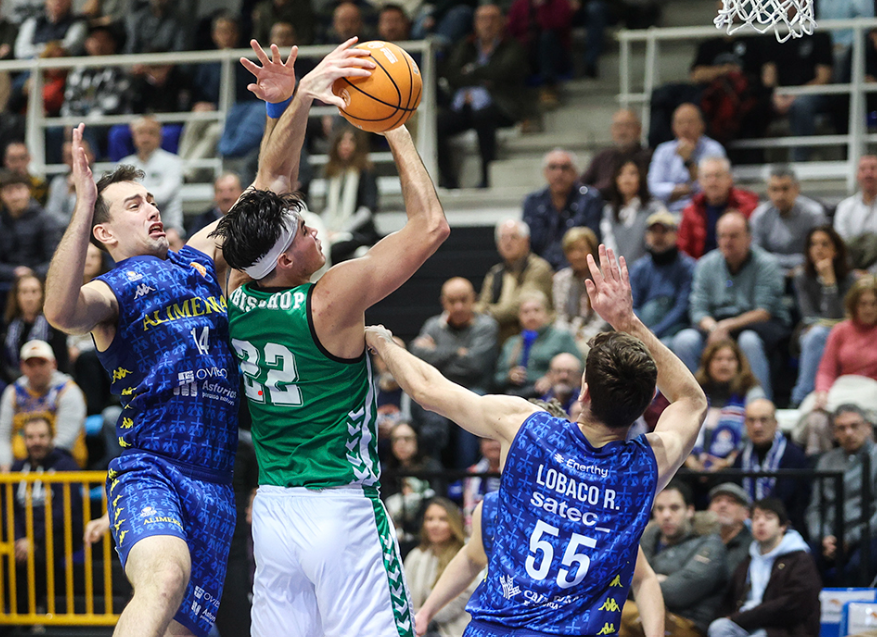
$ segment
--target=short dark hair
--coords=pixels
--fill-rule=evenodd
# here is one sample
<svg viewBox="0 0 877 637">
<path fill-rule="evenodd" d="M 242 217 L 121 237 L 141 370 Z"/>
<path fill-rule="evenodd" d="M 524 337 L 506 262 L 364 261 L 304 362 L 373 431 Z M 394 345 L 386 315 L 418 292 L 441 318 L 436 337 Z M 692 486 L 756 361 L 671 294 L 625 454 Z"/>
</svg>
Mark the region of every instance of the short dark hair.
<svg viewBox="0 0 877 637">
<path fill-rule="evenodd" d="M 44 422 L 48 427 L 50 435 L 55 435 L 55 427 L 47 414 L 43 413 L 29 415 L 22 424 L 22 431 L 29 425 L 35 422 Z"/>
<path fill-rule="evenodd" d="M 27 176 L 18 173 L 10 170 L 2 170 L 0 173 L 0 190 L 11 185 L 25 185 L 29 187 L 32 186 Z"/>
<path fill-rule="evenodd" d="M 393 3 L 386 3 L 380 8 L 379 14 L 393 11 L 402 14 L 405 19 L 408 20 L 408 16 L 407 13 L 401 5 Z"/>
<path fill-rule="evenodd" d="M 111 184 L 126 182 L 136 182 L 145 178 L 145 173 L 141 170 L 126 164 L 121 164 L 114 171 L 104 173 L 97 183 L 97 198 L 95 203 L 92 224 L 92 232 L 96 225 L 110 221 L 110 205 L 103 195 L 103 193 Z M 92 243 L 102 250 L 106 252 L 107 250 L 105 245 L 94 237 L 93 231 L 90 238 Z"/>
<path fill-rule="evenodd" d="M 831 414 L 832 422 L 842 414 L 847 413 L 854 413 L 860 417 L 866 423 L 871 424 L 871 417 L 866 410 L 855 404 L 851 403 L 845 403 L 838 406 Z"/>
<path fill-rule="evenodd" d="M 644 411 L 654 398 L 657 376 L 657 368 L 654 360 L 642 341 L 627 334 L 616 332 L 603 332 L 589 340 L 590 349 L 585 366 L 585 380 L 588 384 L 591 401 L 589 410 L 601 422 L 609 428 L 628 428 Z"/>
<path fill-rule="evenodd" d="M 679 479 L 673 479 L 664 487 L 663 491 L 676 490 L 681 496 L 687 508 L 688 507 L 694 505 L 694 497 L 692 488 L 685 482 Z"/>
<path fill-rule="evenodd" d="M 243 193 L 239 200 L 219 222 L 216 228 L 210 236 L 220 237 L 224 240 L 223 255 L 230 267 L 241 270 L 252 265 L 272 248 L 280 237 L 283 229 L 285 212 L 289 210 L 299 213 L 304 207 L 300 193 L 277 194 L 266 190 L 249 189 Z"/>
<path fill-rule="evenodd" d="M 781 526 L 787 526 L 789 522 L 788 514 L 784 505 L 780 499 L 772 497 L 768 497 L 755 501 L 752 505 L 751 510 L 753 514 L 756 508 L 757 509 L 775 514 L 778 518 Z"/>
</svg>

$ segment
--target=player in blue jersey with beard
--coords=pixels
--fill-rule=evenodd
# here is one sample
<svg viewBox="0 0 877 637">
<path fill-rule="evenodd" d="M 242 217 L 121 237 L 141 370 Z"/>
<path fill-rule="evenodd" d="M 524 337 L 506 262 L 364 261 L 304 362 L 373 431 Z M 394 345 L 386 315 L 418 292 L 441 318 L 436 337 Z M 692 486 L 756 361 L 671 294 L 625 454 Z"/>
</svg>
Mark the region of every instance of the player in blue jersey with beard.
<svg viewBox="0 0 877 637">
<path fill-rule="evenodd" d="M 73 173 L 78 203 L 48 272 L 45 313 L 51 324 L 73 334 L 92 333 L 100 360 L 112 377 L 112 390 L 121 397 L 124 408 L 116 426 L 123 454 L 110 464 L 108 476 L 109 522 L 134 595 L 116 625 L 115 635 L 207 637 L 219 606 L 235 515 L 231 478 L 237 439 L 238 366 L 228 344 L 228 322 L 224 292 L 227 279 L 221 241 L 209 236 L 215 223 L 198 233 L 178 252 L 170 251 L 155 199 L 139 181 L 143 174 L 126 165 L 94 182 L 82 147 L 83 125 L 73 131 Z M 268 103 L 268 117 L 254 189 L 286 193 L 293 189 L 300 156 L 288 148 L 300 148 L 310 104 L 315 98 L 338 104 L 330 89 L 338 77 L 368 76 L 374 66 L 365 52 L 351 48 L 355 38 L 338 47 L 301 81 L 294 100 L 296 48 L 284 63 L 276 46 L 272 46 L 272 59 L 253 41 L 261 66 L 245 60 L 244 65 L 257 76 L 250 89 Z M 110 253 L 117 265 L 112 271 L 83 286 L 83 268 L 89 239 Z"/>
<path fill-rule="evenodd" d="M 579 400 L 583 409 L 577 423 L 555 417 L 525 400 L 507 396 L 479 396 L 447 380 L 435 369 L 396 345 L 384 327 L 367 328 L 367 342 L 383 359 L 404 390 L 423 407 L 447 417 L 477 435 L 500 440 L 505 467 L 499 492 L 495 539 L 486 577 L 466 607 L 473 618 L 464 637 L 576 635 L 615 635 L 619 627 L 621 610 L 633 577 L 639 541 L 648 519 L 655 493 L 665 486 L 690 452 L 707 410 L 706 398 L 690 371 L 634 315 L 626 264 L 600 246 L 600 268 L 588 257 L 593 280 L 586 283 L 593 309 L 617 331 L 592 338 Z M 631 426 L 652 400 L 656 384 L 670 401 L 653 432 L 626 441 Z"/>
</svg>

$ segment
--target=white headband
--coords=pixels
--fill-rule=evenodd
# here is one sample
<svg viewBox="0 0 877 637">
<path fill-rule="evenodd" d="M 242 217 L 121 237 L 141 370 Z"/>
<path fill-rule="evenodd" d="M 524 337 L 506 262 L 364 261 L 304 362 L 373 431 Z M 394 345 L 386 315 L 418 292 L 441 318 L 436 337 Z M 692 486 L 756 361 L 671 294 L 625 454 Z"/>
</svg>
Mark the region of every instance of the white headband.
<svg viewBox="0 0 877 637">
<path fill-rule="evenodd" d="M 295 211 L 288 209 L 284 211 L 284 224 L 281 230 L 280 236 L 275 244 L 261 257 L 254 262 L 251 266 L 244 268 L 244 272 L 253 279 L 259 281 L 275 269 L 278 257 L 289 248 L 295 238 L 300 222 L 300 215 Z"/>
</svg>

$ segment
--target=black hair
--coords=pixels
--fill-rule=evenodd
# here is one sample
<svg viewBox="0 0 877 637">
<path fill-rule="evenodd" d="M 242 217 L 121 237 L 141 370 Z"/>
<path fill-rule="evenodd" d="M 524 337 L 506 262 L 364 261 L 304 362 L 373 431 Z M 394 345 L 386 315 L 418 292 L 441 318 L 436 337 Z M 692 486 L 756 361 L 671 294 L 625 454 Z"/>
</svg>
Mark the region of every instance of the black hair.
<svg viewBox="0 0 877 637">
<path fill-rule="evenodd" d="M 97 198 L 95 204 L 92 223 L 92 232 L 96 225 L 108 222 L 110 218 L 109 203 L 102 194 L 111 184 L 126 182 L 137 182 L 145 178 L 145 173 L 131 165 L 121 164 L 113 172 L 105 172 L 96 184 L 97 192 Z M 102 251 L 107 252 L 106 246 L 94 237 L 93 231 L 89 240 Z"/>
<path fill-rule="evenodd" d="M 693 491 L 688 484 L 679 479 L 673 479 L 664 487 L 663 491 L 676 490 L 682 498 L 686 507 L 693 505 L 694 501 Z"/>
<path fill-rule="evenodd" d="M 752 504 L 751 509 L 753 513 L 757 509 L 775 514 L 778 518 L 780 526 L 788 526 L 789 522 L 788 514 L 784 505 L 780 499 L 772 497 L 768 497 L 756 501 Z"/>
<path fill-rule="evenodd" d="M 220 221 L 210 236 L 223 238 L 223 255 L 230 267 L 241 270 L 252 265 L 272 248 L 281 236 L 285 223 L 285 211 L 300 212 L 304 207 L 300 193 L 277 194 L 266 190 L 248 189 L 238 201 Z"/>
</svg>

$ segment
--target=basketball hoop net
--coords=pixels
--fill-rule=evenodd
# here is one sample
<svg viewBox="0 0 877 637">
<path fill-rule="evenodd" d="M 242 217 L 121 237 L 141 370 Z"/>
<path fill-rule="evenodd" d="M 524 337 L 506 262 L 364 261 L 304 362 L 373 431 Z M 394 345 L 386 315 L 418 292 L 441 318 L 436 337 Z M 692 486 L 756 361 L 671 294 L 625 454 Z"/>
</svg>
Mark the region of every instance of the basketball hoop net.
<svg viewBox="0 0 877 637">
<path fill-rule="evenodd" d="M 749 25 L 761 33 L 774 29 L 778 42 L 784 42 L 788 39 L 811 35 L 816 24 L 814 13 L 813 0 L 722 0 L 723 5 L 714 21 L 717 28 L 727 30 L 728 34 L 732 34 L 739 29 Z M 788 30 L 776 28 L 784 24 Z"/>
</svg>

